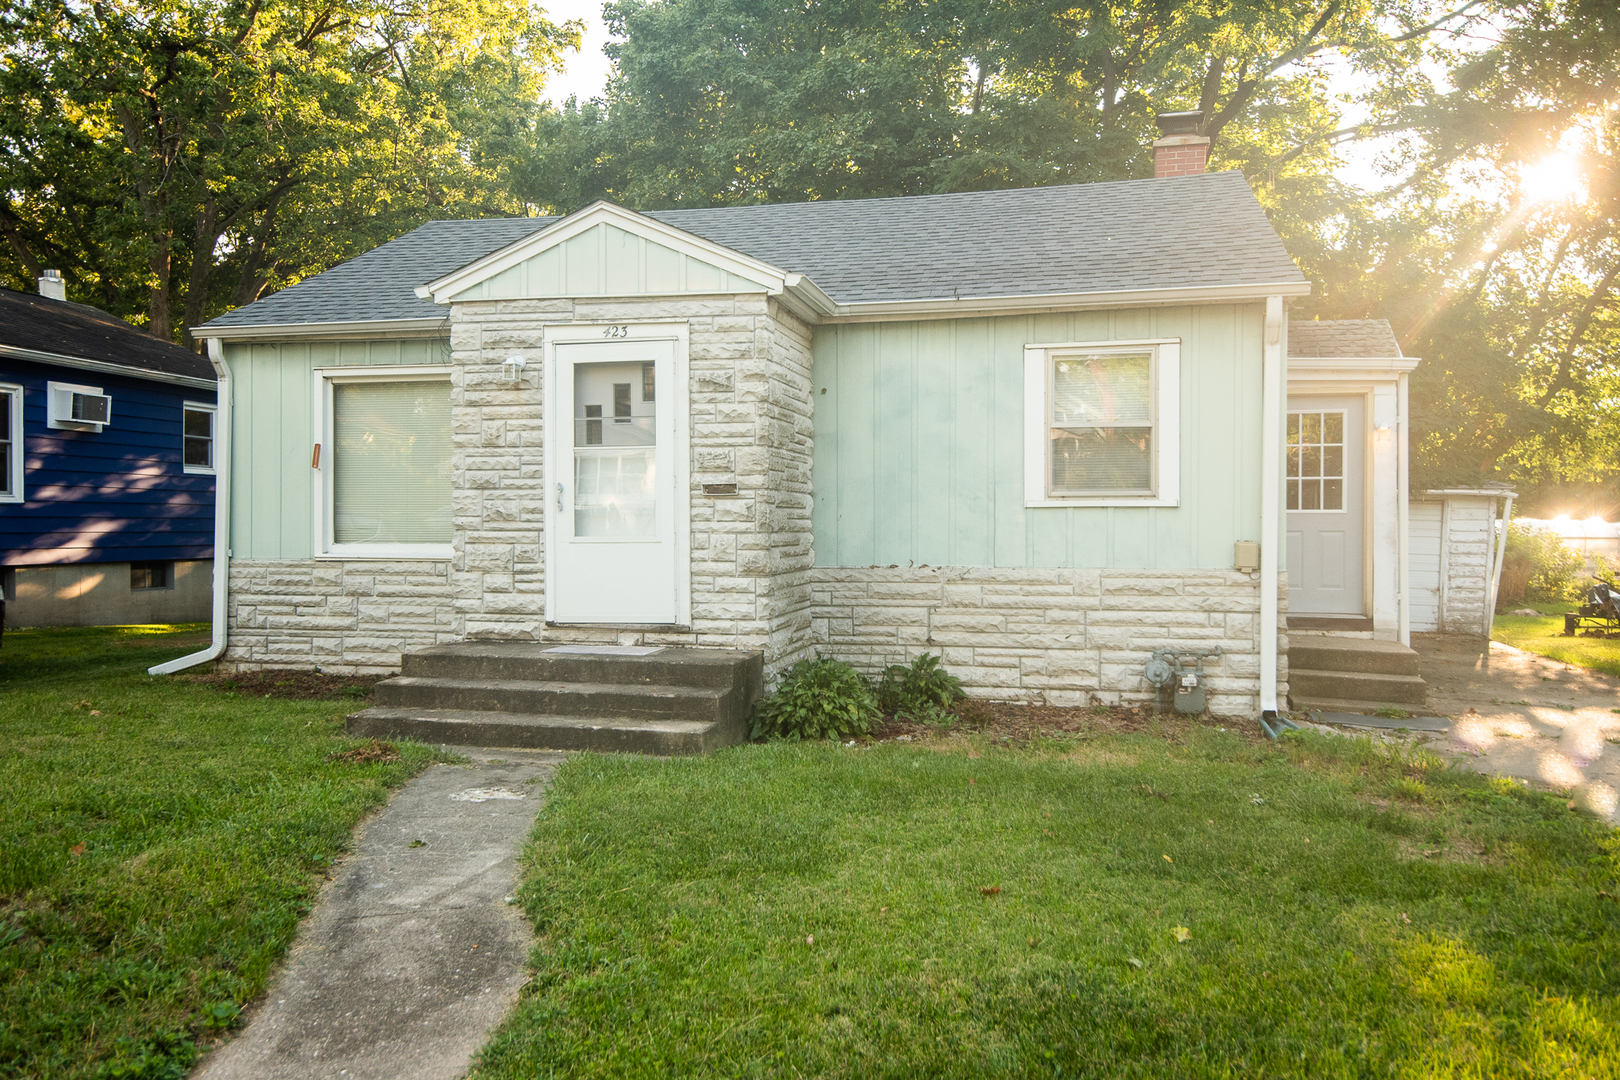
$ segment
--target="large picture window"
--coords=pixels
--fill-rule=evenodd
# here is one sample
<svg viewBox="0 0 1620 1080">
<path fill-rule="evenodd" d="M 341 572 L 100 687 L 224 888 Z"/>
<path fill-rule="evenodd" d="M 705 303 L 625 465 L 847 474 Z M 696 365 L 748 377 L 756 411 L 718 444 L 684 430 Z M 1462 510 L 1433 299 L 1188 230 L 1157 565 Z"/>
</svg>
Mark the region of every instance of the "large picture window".
<svg viewBox="0 0 1620 1080">
<path fill-rule="evenodd" d="M 23 496 L 23 390 L 20 386 L 0 384 L 0 502 L 22 502 Z"/>
<path fill-rule="evenodd" d="M 1178 499 L 1179 413 L 1179 343 L 1170 341 L 1028 346 L 1026 350 L 1026 504 L 1031 506 L 1094 505 L 1175 505 Z"/>
<path fill-rule="evenodd" d="M 321 553 L 354 557 L 448 558 L 452 536 L 450 455 L 450 386 L 441 369 L 426 376 L 400 372 L 381 374 L 329 370 L 321 373 L 321 394 L 324 416 L 324 445 L 314 451 L 313 462 L 322 475 Z"/>
</svg>

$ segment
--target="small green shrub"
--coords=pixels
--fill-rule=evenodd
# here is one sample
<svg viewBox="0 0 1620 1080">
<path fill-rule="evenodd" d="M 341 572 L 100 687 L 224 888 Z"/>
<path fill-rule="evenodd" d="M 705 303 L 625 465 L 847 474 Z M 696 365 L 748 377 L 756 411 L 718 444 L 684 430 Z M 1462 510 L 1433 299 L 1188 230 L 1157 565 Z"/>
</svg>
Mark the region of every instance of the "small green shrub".
<svg viewBox="0 0 1620 1080">
<path fill-rule="evenodd" d="M 959 679 L 949 674 L 941 665 L 941 657 L 925 653 L 916 658 L 911 665 L 890 665 L 883 673 L 878 690 L 878 702 L 883 711 L 895 715 L 935 714 L 940 710 L 948 709 L 964 698 Z"/>
<path fill-rule="evenodd" d="M 1499 607 L 1515 605 L 1527 600 L 1550 602 L 1571 601 L 1579 598 L 1585 581 L 1585 561 L 1582 555 L 1569 547 L 1560 537 L 1549 531 L 1514 522 L 1509 529 L 1498 603 Z"/>
<path fill-rule="evenodd" d="M 803 660 L 794 665 L 784 677 L 774 693 L 763 699 L 755 706 L 750 738 L 780 738 L 790 740 L 851 737 L 868 734 L 881 715 L 876 694 L 869 682 L 851 664 L 819 655 L 813 660 Z"/>
</svg>

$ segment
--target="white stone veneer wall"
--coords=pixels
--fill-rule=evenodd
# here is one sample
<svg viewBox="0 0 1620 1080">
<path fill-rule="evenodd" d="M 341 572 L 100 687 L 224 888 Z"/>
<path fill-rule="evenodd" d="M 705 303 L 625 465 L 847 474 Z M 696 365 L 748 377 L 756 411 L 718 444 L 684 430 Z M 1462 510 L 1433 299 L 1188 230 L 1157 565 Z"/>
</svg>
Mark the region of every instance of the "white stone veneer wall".
<svg viewBox="0 0 1620 1080">
<path fill-rule="evenodd" d="M 763 295 L 654 300 L 479 301 L 454 305 L 451 324 L 452 471 L 455 555 L 449 562 L 286 561 L 233 563 L 230 666 L 322 666 L 331 670 L 395 671 L 402 653 L 431 644 L 468 638 L 580 642 L 624 640 L 765 650 L 768 680 L 811 648 L 809 572 L 813 562 L 811 515 L 812 408 L 810 328 Z M 542 386 L 545 323 L 629 323 L 686 321 L 689 328 L 692 619 L 689 629 L 650 631 L 545 626 L 543 407 Z M 502 363 L 515 354 L 529 361 L 517 387 L 502 374 Z M 705 497 L 704 483 L 736 483 L 736 497 Z"/>
<path fill-rule="evenodd" d="M 1154 648 L 1224 649 L 1223 657 L 1205 662 L 1209 709 L 1220 716 L 1254 716 L 1259 708 L 1259 577 L 1234 571 L 1171 571 L 1051 569 L 826 567 L 812 571 L 814 633 L 825 652 L 872 673 L 891 663 L 907 662 L 924 651 L 937 653 L 973 696 L 1058 705 L 1114 704 L 1154 700 L 1154 692 L 1141 673 Z M 1279 700 L 1287 696 L 1286 638 L 1279 659 Z"/>
</svg>

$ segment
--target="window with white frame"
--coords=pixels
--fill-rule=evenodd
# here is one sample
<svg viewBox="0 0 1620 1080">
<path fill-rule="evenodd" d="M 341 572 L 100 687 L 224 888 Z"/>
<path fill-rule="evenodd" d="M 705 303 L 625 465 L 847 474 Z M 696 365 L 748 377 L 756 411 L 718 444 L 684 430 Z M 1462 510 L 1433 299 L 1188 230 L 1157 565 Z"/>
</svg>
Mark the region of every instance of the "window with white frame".
<svg viewBox="0 0 1620 1080">
<path fill-rule="evenodd" d="M 24 392 L 21 386 L 0 384 L 0 502 L 23 502 L 23 410 Z"/>
<path fill-rule="evenodd" d="M 1151 340 L 1025 346 L 1026 441 L 1026 506 L 1102 505 L 1177 505 L 1179 500 L 1179 341 Z"/>
<path fill-rule="evenodd" d="M 185 402 L 183 406 L 183 467 L 185 473 L 211 474 L 215 472 L 214 453 L 216 407 L 212 404 Z"/>
<path fill-rule="evenodd" d="M 328 557 L 448 558 L 452 536 L 450 386 L 445 369 L 351 369 L 317 371 L 317 401 L 321 416 L 320 438 L 311 461 L 320 475 L 317 496 L 317 550 Z"/>
</svg>

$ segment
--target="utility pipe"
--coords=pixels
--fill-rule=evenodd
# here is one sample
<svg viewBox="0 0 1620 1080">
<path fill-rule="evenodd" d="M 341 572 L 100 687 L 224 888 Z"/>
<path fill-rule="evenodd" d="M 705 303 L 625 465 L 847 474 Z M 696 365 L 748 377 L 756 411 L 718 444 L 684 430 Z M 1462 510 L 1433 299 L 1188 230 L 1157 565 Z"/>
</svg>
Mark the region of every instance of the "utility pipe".
<svg viewBox="0 0 1620 1080">
<path fill-rule="evenodd" d="M 1501 521 L 1501 531 L 1495 556 L 1495 564 L 1486 599 L 1483 630 L 1485 637 L 1489 639 L 1494 623 L 1494 616 L 1505 559 L 1505 552 L 1511 520 L 1511 511 L 1515 493 L 1509 491 L 1505 496 L 1505 503 Z"/>
<path fill-rule="evenodd" d="M 213 564 L 212 640 L 206 649 L 148 668 L 149 675 L 169 674 L 218 659 L 226 650 L 227 638 L 228 587 L 231 512 L 230 487 L 232 464 L 232 381 L 224 357 L 220 338 L 205 338 L 208 357 L 216 373 L 216 398 L 215 465 L 216 477 L 215 530 Z"/>
<path fill-rule="evenodd" d="M 1271 296 L 1266 301 L 1263 360 L 1261 480 L 1260 637 L 1260 694 L 1261 724 L 1270 735 L 1278 715 L 1279 570 L 1283 552 L 1280 536 L 1280 490 L 1282 485 L 1283 379 L 1283 331 L 1284 309 L 1282 296 Z"/>
</svg>

